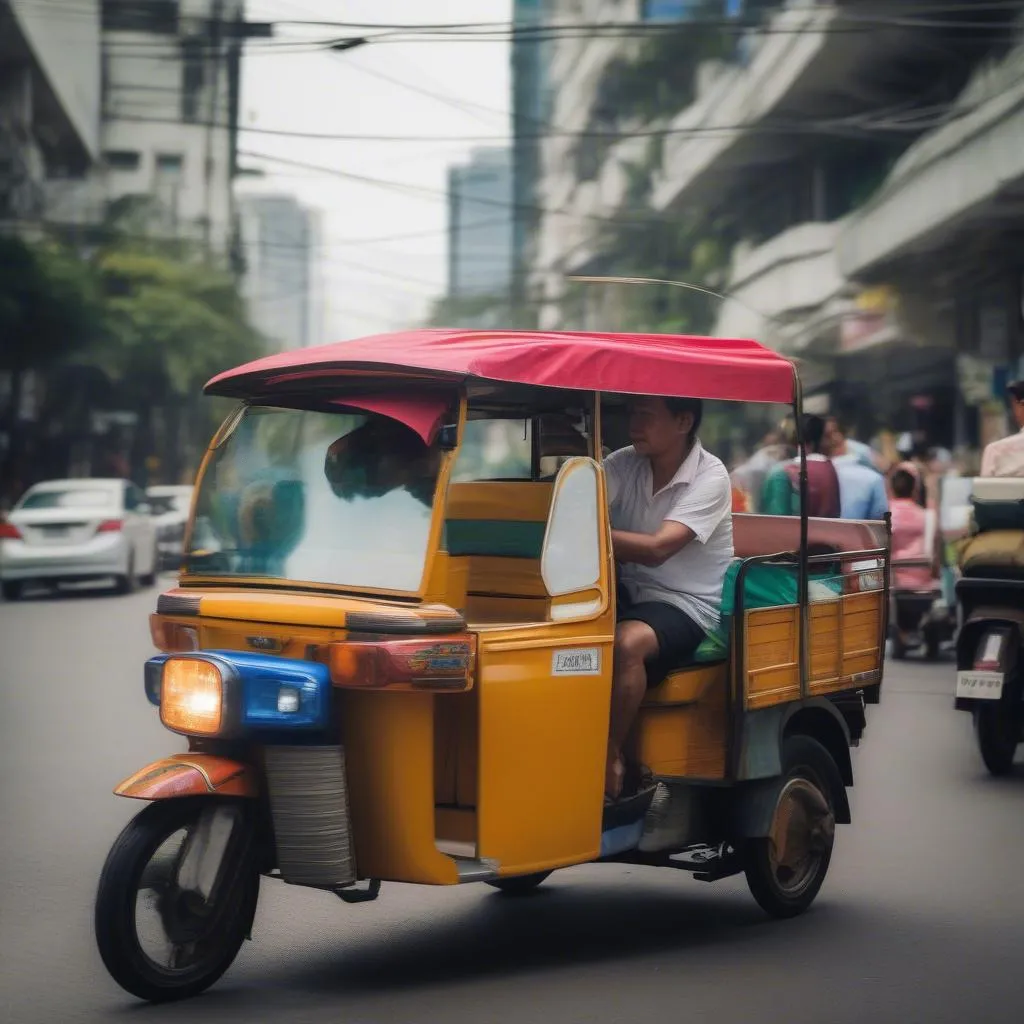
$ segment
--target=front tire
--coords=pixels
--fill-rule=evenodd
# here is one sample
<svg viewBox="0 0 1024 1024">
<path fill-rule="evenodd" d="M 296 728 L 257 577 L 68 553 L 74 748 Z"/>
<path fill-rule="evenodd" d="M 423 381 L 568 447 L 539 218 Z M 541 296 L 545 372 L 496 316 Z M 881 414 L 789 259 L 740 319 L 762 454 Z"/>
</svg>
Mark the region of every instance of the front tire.
<svg viewBox="0 0 1024 1024">
<path fill-rule="evenodd" d="M 765 912 L 776 918 L 791 918 L 803 913 L 816 898 L 828 871 L 834 840 L 836 787 L 843 787 L 842 779 L 834 760 L 824 746 L 810 737 L 798 734 L 785 737 L 782 754 L 783 779 L 785 784 L 774 812 L 770 836 L 751 840 L 743 850 L 746 879 L 752 895 Z"/>
<path fill-rule="evenodd" d="M 534 891 L 544 882 L 552 871 L 543 871 L 525 875 L 513 876 L 488 881 L 486 883 L 506 896 L 513 897 L 525 895 Z"/>
<path fill-rule="evenodd" d="M 126 826 L 112 847 L 101 874 L 94 915 L 95 934 L 101 958 L 113 979 L 127 992 L 149 1002 L 164 1002 L 194 997 L 216 982 L 232 963 L 251 928 L 259 893 L 259 875 L 254 854 L 252 812 L 247 803 L 223 800 L 174 799 L 150 804 Z M 210 898 L 205 899 L 197 890 L 182 888 L 182 868 L 187 868 L 192 849 L 189 842 L 212 820 L 211 815 L 228 815 L 233 822 L 222 860 L 216 865 Z M 140 899 L 151 894 L 162 934 L 154 945 L 148 928 L 140 928 Z M 166 849 L 179 833 L 185 834 L 179 848 Z M 152 946 L 163 946 L 161 962 L 155 958 Z M 210 832 L 204 832 L 196 848 L 202 850 L 201 839 L 209 840 Z"/>
<path fill-rule="evenodd" d="M 974 714 L 974 725 L 979 748 L 984 764 L 991 775 L 997 777 L 1006 776 L 1013 771 L 1014 759 L 1020 736 L 1020 727 L 1018 721 L 998 702 L 991 706 L 978 709 Z"/>
</svg>

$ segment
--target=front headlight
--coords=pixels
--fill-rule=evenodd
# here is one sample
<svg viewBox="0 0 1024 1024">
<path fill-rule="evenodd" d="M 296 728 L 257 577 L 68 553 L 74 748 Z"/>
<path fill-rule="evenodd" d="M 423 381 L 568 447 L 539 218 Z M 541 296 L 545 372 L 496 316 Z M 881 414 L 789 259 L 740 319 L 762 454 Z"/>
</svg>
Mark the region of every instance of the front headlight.
<svg viewBox="0 0 1024 1024">
<path fill-rule="evenodd" d="M 171 657 L 164 663 L 160 692 L 160 715 L 162 723 L 170 730 L 188 735 L 201 736 L 215 736 L 221 733 L 224 723 L 225 695 L 225 678 L 217 664 L 205 659 Z"/>
</svg>

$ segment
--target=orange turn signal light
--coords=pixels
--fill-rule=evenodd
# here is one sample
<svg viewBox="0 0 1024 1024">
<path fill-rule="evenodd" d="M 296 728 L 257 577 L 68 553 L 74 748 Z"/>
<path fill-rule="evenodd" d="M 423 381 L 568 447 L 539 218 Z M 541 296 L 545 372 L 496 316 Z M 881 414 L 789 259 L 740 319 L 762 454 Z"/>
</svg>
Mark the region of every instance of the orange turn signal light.
<svg viewBox="0 0 1024 1024">
<path fill-rule="evenodd" d="M 329 645 L 327 658 L 334 686 L 355 688 L 382 688 L 399 686 L 430 689 L 467 690 L 471 682 L 475 660 L 475 637 L 468 633 L 439 639 L 398 640 L 377 642 L 343 642 Z"/>
<path fill-rule="evenodd" d="M 190 658 L 170 658 L 165 662 L 161 687 L 160 717 L 163 724 L 172 731 L 195 736 L 215 736 L 221 732 L 224 714 L 224 689 L 222 673 L 216 665 L 208 661 Z"/>
<path fill-rule="evenodd" d="M 195 651 L 199 649 L 199 639 L 197 627 L 169 620 L 158 614 L 152 614 L 150 618 L 150 624 L 151 636 L 154 646 L 163 653 L 177 653 Z"/>
</svg>

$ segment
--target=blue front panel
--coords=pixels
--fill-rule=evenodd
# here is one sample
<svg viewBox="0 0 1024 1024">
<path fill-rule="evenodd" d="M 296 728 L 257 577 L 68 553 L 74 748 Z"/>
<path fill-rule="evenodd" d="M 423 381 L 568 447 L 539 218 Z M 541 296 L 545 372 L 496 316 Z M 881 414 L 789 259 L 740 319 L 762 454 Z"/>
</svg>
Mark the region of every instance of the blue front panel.
<svg viewBox="0 0 1024 1024">
<path fill-rule="evenodd" d="M 324 664 L 253 653 L 230 651 L 210 651 L 209 653 L 231 664 L 236 670 L 242 690 L 240 705 L 241 723 L 244 729 L 262 730 L 323 730 L 329 725 L 332 689 L 329 669 Z M 289 710 L 279 710 L 279 700 L 283 693 Z"/>
</svg>

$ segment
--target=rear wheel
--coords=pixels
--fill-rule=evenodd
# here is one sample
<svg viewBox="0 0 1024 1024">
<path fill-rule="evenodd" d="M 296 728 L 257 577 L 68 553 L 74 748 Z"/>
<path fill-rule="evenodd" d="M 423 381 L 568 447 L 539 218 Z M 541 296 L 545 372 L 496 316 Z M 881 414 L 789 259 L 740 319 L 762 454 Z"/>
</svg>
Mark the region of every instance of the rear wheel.
<svg viewBox="0 0 1024 1024">
<path fill-rule="evenodd" d="M 129 553 L 125 574 L 121 575 L 117 577 L 116 590 L 118 594 L 129 594 L 135 591 L 137 584 L 137 578 L 135 572 L 135 566 L 134 553 Z"/>
<path fill-rule="evenodd" d="M 778 919 L 797 916 L 809 907 L 817 895 L 828 871 L 833 847 L 835 822 L 835 787 L 843 785 L 837 766 L 825 747 L 807 735 L 793 735 L 785 738 L 782 752 L 784 785 L 779 795 L 768 836 L 751 840 L 744 849 L 744 869 L 751 893 L 764 911 Z"/>
<path fill-rule="evenodd" d="M 156 583 L 160 565 L 160 551 L 155 545 L 152 553 L 151 570 L 139 578 L 140 584 L 144 587 L 153 587 Z"/>
<path fill-rule="evenodd" d="M 199 994 L 215 982 L 232 963 L 251 928 L 259 893 L 259 876 L 254 855 L 251 808 L 244 801 L 177 799 L 151 804 L 126 826 L 110 851 L 101 876 L 95 909 L 95 933 L 101 958 L 113 979 L 128 992 L 151 1003 L 178 1000 Z"/>
<path fill-rule="evenodd" d="M 551 873 L 549 870 L 531 874 L 490 880 L 487 884 L 497 889 L 506 896 L 521 896 L 533 891 L 544 882 Z"/>
<path fill-rule="evenodd" d="M 21 581 L 4 581 L 0 586 L 0 590 L 5 601 L 14 602 L 21 598 L 23 591 L 23 587 Z"/>
<path fill-rule="evenodd" d="M 1020 736 L 1020 723 L 1000 702 L 976 710 L 974 716 L 975 729 L 980 752 L 984 763 L 990 774 L 997 777 L 1009 774 L 1013 770 L 1014 759 Z"/>
</svg>

